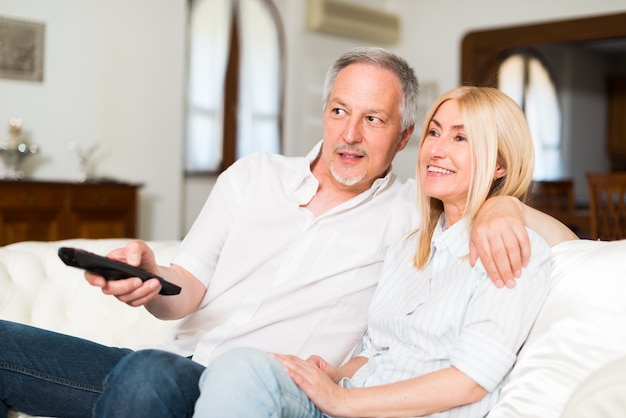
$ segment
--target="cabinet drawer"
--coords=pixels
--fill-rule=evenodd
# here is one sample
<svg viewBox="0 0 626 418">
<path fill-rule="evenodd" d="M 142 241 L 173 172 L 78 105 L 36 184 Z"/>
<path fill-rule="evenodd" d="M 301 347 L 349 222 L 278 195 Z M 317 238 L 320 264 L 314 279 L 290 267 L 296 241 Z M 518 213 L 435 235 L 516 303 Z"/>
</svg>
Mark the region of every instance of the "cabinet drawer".
<svg viewBox="0 0 626 418">
<path fill-rule="evenodd" d="M 0 185 L 0 208 L 12 209 L 21 208 L 55 208 L 63 205 L 64 199 L 64 195 L 59 187 L 52 186 L 46 187 L 33 187 L 29 184 L 25 183 L 24 185 L 14 184 L 4 184 Z"/>
<path fill-rule="evenodd" d="M 140 186 L 123 183 L 94 183 L 50 182 L 29 180 L 17 181 L 0 180 L 0 246 L 13 242 L 31 240 L 56 240 L 72 238 L 108 238 L 135 237 L 137 205 L 138 201 L 137 191 Z"/>
<path fill-rule="evenodd" d="M 72 192 L 72 207 L 78 209 L 92 209 L 97 210 L 104 209 L 135 208 L 136 192 L 132 187 L 116 186 L 103 186 L 93 187 L 88 185 L 75 188 Z"/>
</svg>

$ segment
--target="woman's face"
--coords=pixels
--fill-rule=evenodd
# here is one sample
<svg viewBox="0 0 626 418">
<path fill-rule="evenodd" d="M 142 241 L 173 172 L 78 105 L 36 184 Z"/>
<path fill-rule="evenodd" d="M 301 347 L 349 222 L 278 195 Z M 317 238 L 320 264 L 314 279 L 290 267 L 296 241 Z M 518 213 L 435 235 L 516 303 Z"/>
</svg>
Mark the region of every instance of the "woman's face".
<svg viewBox="0 0 626 418">
<path fill-rule="evenodd" d="M 472 158 L 467 136 L 458 105 L 457 100 L 446 100 L 438 109 L 429 123 L 427 134 L 422 140 L 419 152 L 419 173 L 422 191 L 426 196 L 438 199 L 443 202 L 447 220 L 449 225 L 462 217 L 464 212 L 468 193 L 472 167 Z"/>
</svg>

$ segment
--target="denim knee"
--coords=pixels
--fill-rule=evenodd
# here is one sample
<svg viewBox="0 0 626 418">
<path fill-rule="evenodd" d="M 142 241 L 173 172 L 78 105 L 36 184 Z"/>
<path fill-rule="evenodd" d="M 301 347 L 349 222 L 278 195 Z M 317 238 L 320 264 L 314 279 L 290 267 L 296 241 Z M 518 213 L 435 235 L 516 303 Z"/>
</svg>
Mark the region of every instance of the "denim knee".
<svg viewBox="0 0 626 418">
<path fill-rule="evenodd" d="M 227 352 L 216 358 L 202 375 L 200 383 L 201 388 L 210 375 L 219 375 L 219 381 L 224 382 L 224 381 L 231 382 L 235 388 L 239 387 L 243 384 L 261 384 L 265 386 L 274 387 L 280 385 L 281 378 L 284 378 L 284 369 L 282 365 L 269 354 L 263 351 L 252 348 L 236 348 Z"/>
<path fill-rule="evenodd" d="M 159 350 L 141 350 L 130 354 L 121 361 L 106 378 L 103 392 L 96 404 L 94 416 L 99 417 L 132 416 L 131 413 L 139 414 L 133 416 L 160 417 L 180 417 L 191 416 L 196 401 L 199 395 L 198 381 L 205 367 L 184 357 L 171 353 Z M 135 410 L 130 412 L 129 407 Z"/>
<path fill-rule="evenodd" d="M 200 380 L 201 395 L 196 405 L 196 416 L 201 417 L 225 418 L 276 417 L 315 416 L 315 407 L 295 384 L 280 363 L 269 354 L 259 350 L 247 348 L 236 348 L 218 357 L 207 367 Z"/>
</svg>

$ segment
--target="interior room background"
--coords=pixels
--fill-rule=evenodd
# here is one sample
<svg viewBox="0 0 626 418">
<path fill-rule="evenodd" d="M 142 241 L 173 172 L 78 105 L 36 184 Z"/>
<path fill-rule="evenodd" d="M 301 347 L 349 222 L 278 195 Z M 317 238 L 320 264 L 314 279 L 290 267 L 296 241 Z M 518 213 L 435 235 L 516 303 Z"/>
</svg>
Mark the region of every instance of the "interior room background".
<svg viewBox="0 0 626 418">
<path fill-rule="evenodd" d="M 7 139 L 9 118 L 23 118 L 23 130 L 29 141 L 39 146 L 40 153 L 25 163 L 28 176 L 38 179 L 66 180 L 75 178 L 79 170 L 77 156 L 67 147 L 72 142 L 84 149 L 100 143 L 96 156 L 96 175 L 141 184 L 139 207 L 139 237 L 143 239 L 180 239 L 189 228 L 213 185 L 214 177 L 185 178 L 183 165 L 184 103 L 185 88 L 187 0 L 0 0 L 0 16 L 45 23 L 44 82 L 0 79 L 0 143 Z M 430 98 L 457 85 L 460 80 L 461 41 L 469 31 L 598 15 L 626 11 L 624 0 L 567 0 L 547 1 L 450 0 L 444 1 L 408 0 L 347 0 L 401 16 L 400 37 L 397 43 L 383 46 L 405 57 L 415 69 Z M 343 52 L 365 42 L 309 31 L 306 26 L 307 0 L 274 0 L 284 26 L 286 70 L 282 152 L 287 155 L 304 155 L 321 137 L 321 92 L 326 68 Z M 572 132 L 571 159 L 564 164 L 564 174 L 574 177 L 577 182 L 576 199 L 585 200 L 584 171 L 607 171 L 608 165 L 604 142 L 606 124 L 599 93 L 591 88 L 580 93 L 589 99 L 596 118 L 581 132 Z M 418 140 L 414 137 L 411 145 L 398 155 L 394 167 L 403 178 L 413 176 Z M 587 65 L 580 65 L 577 77 L 584 78 Z M 583 61 L 589 66 L 595 57 L 588 55 Z"/>
</svg>

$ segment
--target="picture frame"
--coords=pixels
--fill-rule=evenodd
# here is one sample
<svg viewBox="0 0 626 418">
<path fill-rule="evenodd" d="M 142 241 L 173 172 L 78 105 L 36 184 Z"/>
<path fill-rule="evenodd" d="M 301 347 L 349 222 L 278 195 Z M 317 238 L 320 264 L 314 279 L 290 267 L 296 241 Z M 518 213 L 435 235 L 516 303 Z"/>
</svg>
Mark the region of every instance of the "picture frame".
<svg viewBox="0 0 626 418">
<path fill-rule="evenodd" d="M 44 43 L 45 24 L 38 22 L 24 20 L 0 16 L 0 78 L 19 80 L 43 82 Z"/>
</svg>

